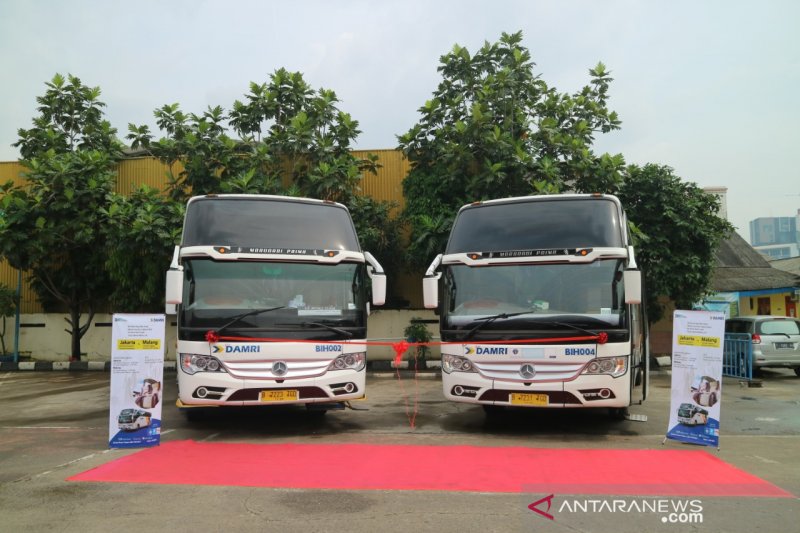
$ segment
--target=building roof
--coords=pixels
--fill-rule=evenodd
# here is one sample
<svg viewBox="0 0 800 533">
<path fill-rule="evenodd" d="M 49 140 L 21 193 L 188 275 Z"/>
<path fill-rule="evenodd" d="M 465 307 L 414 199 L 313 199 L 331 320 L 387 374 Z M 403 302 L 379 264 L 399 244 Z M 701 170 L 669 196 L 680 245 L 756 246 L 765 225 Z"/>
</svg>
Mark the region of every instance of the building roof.
<svg viewBox="0 0 800 533">
<path fill-rule="evenodd" d="M 800 257 L 793 257 L 795 258 L 780 259 L 776 259 L 770 260 L 770 265 L 774 268 L 797 275 L 800 275 Z"/>
<path fill-rule="evenodd" d="M 716 264 L 712 278 L 711 289 L 717 292 L 736 292 L 785 288 L 789 289 L 800 286 L 800 276 L 775 268 L 736 232 L 732 232 L 732 235 L 721 243 L 716 252 Z"/>
</svg>

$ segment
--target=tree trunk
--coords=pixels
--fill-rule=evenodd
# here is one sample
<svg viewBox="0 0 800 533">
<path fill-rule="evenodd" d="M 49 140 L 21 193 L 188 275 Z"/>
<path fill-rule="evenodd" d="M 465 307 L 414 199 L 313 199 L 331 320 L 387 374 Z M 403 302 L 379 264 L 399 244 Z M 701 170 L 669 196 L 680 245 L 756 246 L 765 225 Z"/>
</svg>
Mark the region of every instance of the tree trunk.
<svg viewBox="0 0 800 533">
<path fill-rule="evenodd" d="M 81 357 L 81 339 L 80 316 L 80 311 L 79 304 L 70 306 L 70 318 L 71 326 L 70 330 L 71 340 L 71 360 L 80 361 Z"/>
</svg>

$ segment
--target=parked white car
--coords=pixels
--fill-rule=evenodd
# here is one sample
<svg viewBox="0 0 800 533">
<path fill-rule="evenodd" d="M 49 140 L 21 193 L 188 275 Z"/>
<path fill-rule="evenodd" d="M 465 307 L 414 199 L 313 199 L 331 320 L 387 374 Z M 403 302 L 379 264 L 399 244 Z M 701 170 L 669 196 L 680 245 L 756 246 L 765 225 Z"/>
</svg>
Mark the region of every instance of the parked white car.
<svg viewBox="0 0 800 533">
<path fill-rule="evenodd" d="M 759 315 L 733 318 L 726 320 L 725 333 L 743 333 L 750 334 L 752 339 L 753 369 L 776 367 L 793 368 L 795 373 L 800 377 L 800 319 L 792 317 Z"/>
</svg>

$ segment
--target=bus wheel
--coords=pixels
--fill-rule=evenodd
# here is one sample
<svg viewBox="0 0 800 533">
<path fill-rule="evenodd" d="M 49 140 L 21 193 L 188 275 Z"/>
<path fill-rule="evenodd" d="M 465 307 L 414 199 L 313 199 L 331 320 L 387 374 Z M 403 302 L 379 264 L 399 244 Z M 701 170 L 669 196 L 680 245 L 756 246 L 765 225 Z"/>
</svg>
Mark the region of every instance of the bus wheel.
<svg viewBox="0 0 800 533">
<path fill-rule="evenodd" d="M 207 412 L 207 410 L 203 408 L 198 408 L 189 408 L 181 409 L 186 419 L 190 422 L 198 422 L 204 420 Z"/>
<path fill-rule="evenodd" d="M 611 419 L 620 421 L 626 419 L 629 413 L 626 407 L 620 408 L 609 408 L 608 413 Z"/>
<path fill-rule="evenodd" d="M 494 418 L 500 416 L 504 411 L 503 406 L 484 404 L 481 405 L 487 417 Z"/>
</svg>

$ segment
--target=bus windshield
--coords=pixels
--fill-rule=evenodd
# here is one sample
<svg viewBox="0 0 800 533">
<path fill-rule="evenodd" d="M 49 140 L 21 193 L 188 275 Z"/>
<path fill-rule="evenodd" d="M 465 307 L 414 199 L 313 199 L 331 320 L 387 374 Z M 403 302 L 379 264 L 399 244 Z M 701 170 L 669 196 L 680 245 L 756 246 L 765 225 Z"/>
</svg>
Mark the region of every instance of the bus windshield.
<svg viewBox="0 0 800 533">
<path fill-rule="evenodd" d="M 446 254 L 478 252 L 594 247 L 611 247 L 618 248 L 623 246 L 623 232 L 620 209 L 617 203 L 610 199 L 598 198 L 561 198 L 547 201 L 523 201 L 499 204 L 481 204 L 462 209 L 459 213 L 446 248 Z"/>
<path fill-rule="evenodd" d="M 444 272 L 444 303 L 445 326 L 449 328 L 464 327 L 484 317 L 505 313 L 519 314 L 513 320 L 522 324 L 526 318 L 536 318 L 536 323 L 546 322 L 548 317 L 560 322 L 580 322 L 592 324 L 596 327 L 622 327 L 625 309 L 622 276 L 623 264 L 621 260 L 614 259 L 582 264 L 538 264 L 495 266 L 490 268 L 472 267 L 464 265 L 448 265 Z M 504 321 L 496 321 L 485 329 L 504 328 Z"/>
<path fill-rule="evenodd" d="M 230 246 L 361 251 L 353 224 L 347 209 L 337 205 L 283 200 L 217 197 L 213 198 L 198 198 L 188 204 L 182 242 L 182 246 Z"/>
<path fill-rule="evenodd" d="M 344 263 L 332 265 L 307 263 L 239 261 L 235 262 L 215 261 L 204 257 L 184 260 L 185 279 L 181 321 L 181 338 L 188 340 L 202 340 L 205 332 L 229 324 L 225 329 L 229 334 L 257 337 L 276 337 L 263 333 L 281 331 L 281 338 L 331 339 L 335 336 L 341 337 L 344 331 L 355 337 L 365 337 L 365 318 L 363 310 L 366 306 L 365 265 L 360 263 Z"/>
</svg>

